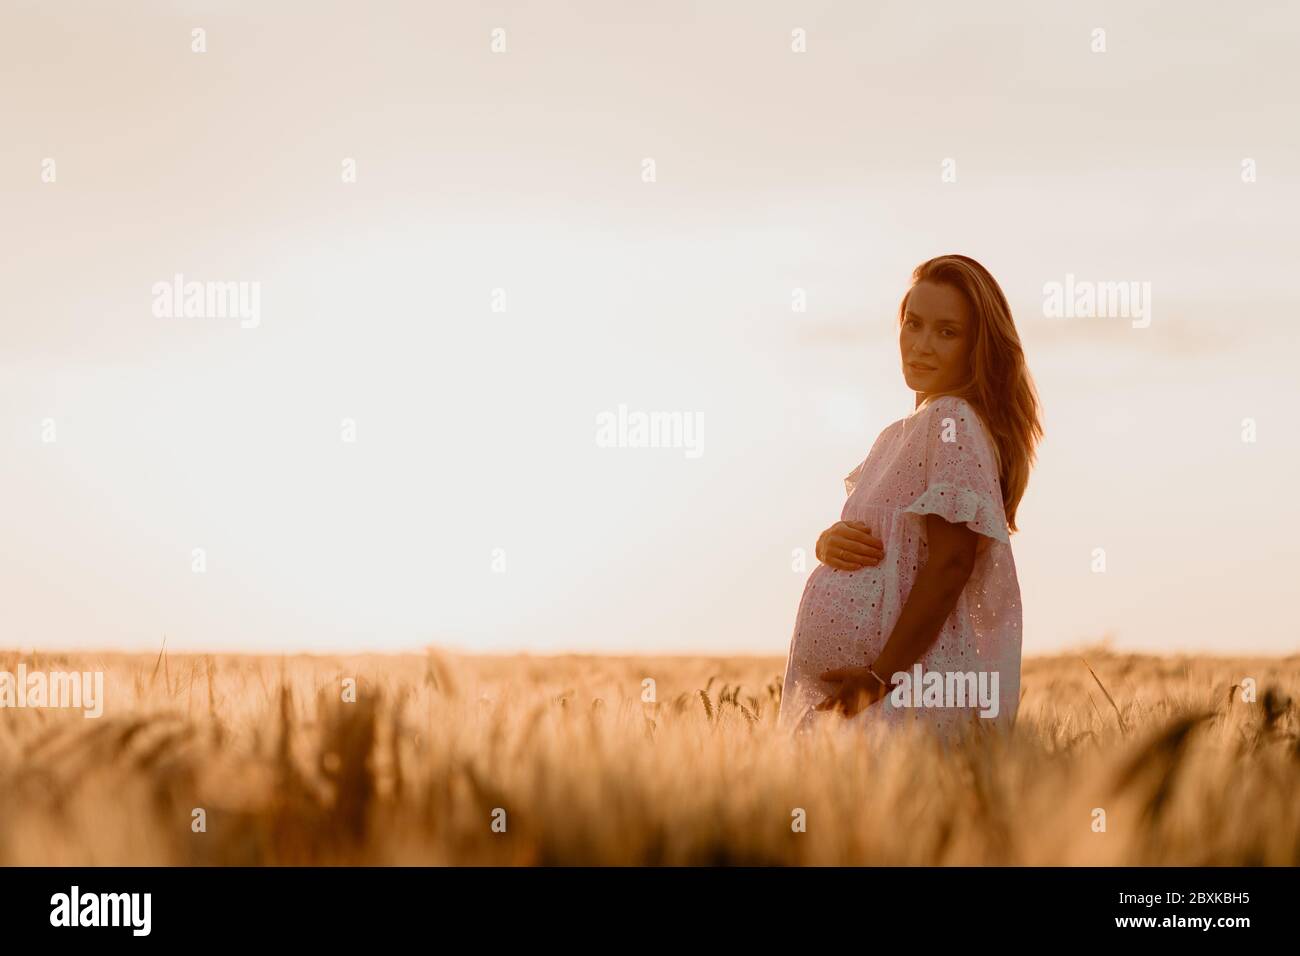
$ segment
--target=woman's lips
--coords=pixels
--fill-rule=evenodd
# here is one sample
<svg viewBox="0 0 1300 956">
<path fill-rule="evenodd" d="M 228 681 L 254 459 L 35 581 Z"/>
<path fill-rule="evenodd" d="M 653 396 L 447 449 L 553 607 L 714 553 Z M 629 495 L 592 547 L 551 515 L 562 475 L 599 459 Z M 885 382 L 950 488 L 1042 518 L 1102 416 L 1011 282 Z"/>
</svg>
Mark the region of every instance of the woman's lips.
<svg viewBox="0 0 1300 956">
<path fill-rule="evenodd" d="M 925 366 L 914 363 L 909 363 L 909 367 L 913 368 L 914 370 L 921 371 L 932 371 L 935 369 L 933 367 Z"/>
</svg>

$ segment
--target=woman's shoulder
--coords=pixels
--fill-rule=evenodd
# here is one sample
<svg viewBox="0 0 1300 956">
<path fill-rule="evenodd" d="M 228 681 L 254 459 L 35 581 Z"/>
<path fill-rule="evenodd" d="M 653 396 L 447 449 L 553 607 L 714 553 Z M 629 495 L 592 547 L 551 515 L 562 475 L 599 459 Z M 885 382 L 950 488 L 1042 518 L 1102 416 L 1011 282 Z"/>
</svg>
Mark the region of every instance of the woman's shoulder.
<svg viewBox="0 0 1300 956">
<path fill-rule="evenodd" d="M 959 429 L 968 425 L 983 433 L 987 441 L 989 433 L 988 426 L 983 417 L 969 400 L 959 395 L 942 395 L 930 401 L 918 411 L 917 418 L 924 414 L 932 422 L 943 423 L 945 419 L 952 418 Z"/>
<path fill-rule="evenodd" d="M 940 416 L 956 414 L 961 417 L 980 419 L 977 411 L 967 398 L 962 396 L 950 394 L 945 394 L 932 399 L 923 406 L 921 411 Z"/>
<path fill-rule="evenodd" d="M 987 443 L 991 443 L 990 433 L 984 419 L 969 400 L 959 395 L 945 394 L 925 402 L 911 413 L 887 426 L 879 435 L 872 449 L 881 446 L 887 438 L 893 437 L 909 445 L 918 441 L 924 442 L 926 438 L 947 427 L 950 418 L 958 432 L 970 429 Z"/>
<path fill-rule="evenodd" d="M 936 397 L 916 411 L 915 418 L 921 421 L 920 426 L 914 429 L 914 434 L 924 434 L 928 439 L 940 434 L 951 428 L 958 436 L 965 435 L 971 439 L 974 446 L 979 449 L 977 455 L 990 459 L 996 466 L 1000 459 L 1000 455 L 987 423 L 977 408 L 967 399 L 961 396 L 949 394 Z"/>
</svg>

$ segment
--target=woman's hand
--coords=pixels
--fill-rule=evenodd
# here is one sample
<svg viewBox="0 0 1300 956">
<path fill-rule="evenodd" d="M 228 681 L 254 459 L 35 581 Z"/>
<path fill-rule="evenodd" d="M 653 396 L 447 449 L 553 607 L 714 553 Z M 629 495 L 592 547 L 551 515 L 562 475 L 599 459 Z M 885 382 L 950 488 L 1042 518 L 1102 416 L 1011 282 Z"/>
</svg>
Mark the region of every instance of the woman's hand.
<svg viewBox="0 0 1300 956">
<path fill-rule="evenodd" d="M 866 666 L 833 668 L 820 674 L 822 680 L 840 683 L 840 687 L 815 708 L 819 711 L 834 710 L 841 712 L 845 718 L 849 718 L 878 702 L 890 693 L 890 689 L 881 684 Z"/>
<path fill-rule="evenodd" d="M 883 542 L 871 534 L 871 529 L 864 523 L 856 521 L 839 521 L 821 534 L 815 548 L 815 554 L 819 561 L 835 569 L 851 571 L 878 564 L 883 556 Z"/>
</svg>

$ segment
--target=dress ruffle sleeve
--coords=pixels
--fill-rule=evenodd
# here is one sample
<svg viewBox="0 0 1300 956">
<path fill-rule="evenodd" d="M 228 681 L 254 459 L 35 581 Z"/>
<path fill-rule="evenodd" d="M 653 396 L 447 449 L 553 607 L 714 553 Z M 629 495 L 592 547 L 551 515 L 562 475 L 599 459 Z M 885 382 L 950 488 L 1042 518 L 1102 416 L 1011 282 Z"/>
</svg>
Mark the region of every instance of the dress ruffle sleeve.
<svg viewBox="0 0 1300 956">
<path fill-rule="evenodd" d="M 902 512 L 920 515 L 935 514 L 951 523 L 962 523 L 981 535 L 1009 544 L 1009 539 L 993 447 L 976 412 L 968 402 L 955 396 L 945 396 L 936 400 L 931 408 L 923 413 L 925 469 L 926 483 L 923 492 Z"/>
</svg>

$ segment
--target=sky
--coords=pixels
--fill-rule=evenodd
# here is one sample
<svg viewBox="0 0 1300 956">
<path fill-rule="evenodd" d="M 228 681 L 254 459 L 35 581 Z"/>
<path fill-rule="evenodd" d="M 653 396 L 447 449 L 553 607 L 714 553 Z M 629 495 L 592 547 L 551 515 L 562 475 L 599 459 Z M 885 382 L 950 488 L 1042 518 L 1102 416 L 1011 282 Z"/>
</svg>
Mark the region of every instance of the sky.
<svg viewBox="0 0 1300 956">
<path fill-rule="evenodd" d="M 1045 433 L 1011 539 L 1022 595 L 1026 656 L 1109 640 L 1116 649 L 1165 653 L 1294 653 L 1300 646 L 1289 590 L 1300 573 L 1296 343 L 1295 212 L 1300 206 L 1298 8 L 1285 4 L 1148 4 L 728 2 L 410 3 L 41 3 L 4 0 L 0 22 L 0 595 L 6 648 L 230 651 L 396 651 L 433 645 L 479 652 L 786 653 L 817 535 L 840 517 L 846 476 L 885 427 L 914 409 L 898 365 L 897 308 L 917 263 L 949 251 L 978 258 L 1005 288 L 1042 404 Z M 1048 315 L 1045 288 L 1069 281 L 1149 288 L 1149 317 Z M 597 423 L 620 409 L 675 414 L 699 426 L 691 447 L 610 447 Z M 160 296 L 178 281 L 245 284 L 247 311 L 166 309 Z"/>
</svg>

